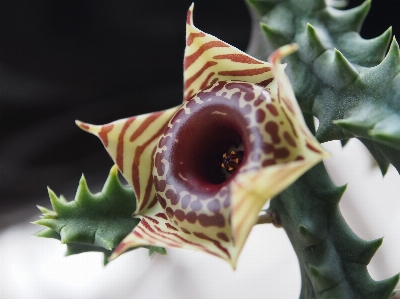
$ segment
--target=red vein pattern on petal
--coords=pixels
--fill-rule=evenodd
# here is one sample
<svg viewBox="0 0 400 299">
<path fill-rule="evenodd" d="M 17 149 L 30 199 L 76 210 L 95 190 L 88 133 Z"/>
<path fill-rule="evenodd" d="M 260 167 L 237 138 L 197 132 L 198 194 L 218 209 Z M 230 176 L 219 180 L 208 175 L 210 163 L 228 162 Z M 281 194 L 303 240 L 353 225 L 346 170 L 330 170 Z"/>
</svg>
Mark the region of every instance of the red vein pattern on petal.
<svg viewBox="0 0 400 299">
<path fill-rule="evenodd" d="M 161 246 L 167 246 L 173 248 L 182 248 L 201 251 L 220 257 L 224 259 L 229 259 L 229 252 L 227 248 L 225 248 L 219 240 L 206 236 L 201 232 L 187 233 L 189 232 L 180 233 L 177 226 L 173 226 L 168 218 L 159 214 L 152 216 L 142 216 L 142 220 L 135 228 L 132 233 L 127 236 L 116 249 L 111 257 L 112 260 L 130 248 L 144 245 Z M 212 249 L 214 247 L 218 248 L 218 250 Z M 224 255 L 220 253 L 224 251 Z"/>
<path fill-rule="evenodd" d="M 245 63 L 250 64 L 263 64 L 262 62 L 251 57 L 241 54 L 222 54 L 220 55 L 216 55 L 212 58 L 219 60 L 220 59 L 228 59 L 233 62 Z"/>
<path fill-rule="evenodd" d="M 99 137 L 111 157 L 118 166 L 121 172 L 127 181 L 134 190 L 138 200 L 136 214 L 142 214 L 156 203 L 155 196 L 155 191 L 153 185 L 152 169 L 153 163 L 153 155 L 158 139 L 174 113 L 180 108 L 178 106 L 170 109 L 162 111 L 119 120 L 109 124 L 96 126 L 96 125 L 87 124 L 77 121 L 78 126 L 82 129 Z"/>
<path fill-rule="evenodd" d="M 245 82 L 258 83 L 264 87 L 268 87 L 273 82 L 273 77 L 269 63 L 256 59 L 234 47 L 209 34 L 205 33 L 198 29 L 193 24 L 193 4 L 189 10 L 187 15 L 186 36 L 186 45 L 184 63 L 184 80 L 185 84 L 184 93 L 184 101 L 188 101 L 191 97 L 209 84 L 213 84 L 217 81 L 238 80 Z"/>
</svg>

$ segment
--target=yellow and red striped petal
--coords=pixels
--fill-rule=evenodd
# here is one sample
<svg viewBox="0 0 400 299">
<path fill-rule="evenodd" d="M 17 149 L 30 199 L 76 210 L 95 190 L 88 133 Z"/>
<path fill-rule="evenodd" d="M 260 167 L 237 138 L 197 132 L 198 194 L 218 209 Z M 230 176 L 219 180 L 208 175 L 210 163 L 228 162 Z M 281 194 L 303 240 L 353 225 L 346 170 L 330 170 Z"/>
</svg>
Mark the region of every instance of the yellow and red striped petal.
<svg viewBox="0 0 400 299">
<path fill-rule="evenodd" d="M 219 81 L 235 80 L 257 84 L 266 88 L 273 79 L 270 64 L 257 59 L 224 42 L 219 39 L 196 28 L 193 24 L 193 9 L 194 5 L 192 4 L 187 14 L 186 31 L 186 45 L 184 63 L 184 100 L 188 100 L 195 94 L 206 87 Z"/>
<path fill-rule="evenodd" d="M 150 208 L 157 204 L 152 175 L 152 167 L 154 151 L 159 138 L 168 122 L 179 107 L 175 107 L 164 111 L 157 112 L 119 120 L 105 125 L 93 125 L 75 121 L 80 128 L 99 137 L 107 151 L 127 181 L 133 188 L 137 198 L 137 207 L 136 214 L 141 214 Z"/>
<path fill-rule="evenodd" d="M 221 229 L 215 229 L 205 232 L 197 230 L 187 229 L 178 222 L 173 220 L 173 217 L 162 212 L 151 215 L 141 216 L 141 221 L 129 235 L 120 243 L 111 256 L 110 260 L 114 259 L 127 250 L 133 247 L 144 246 L 154 246 L 186 249 L 204 252 L 229 261 L 233 261 L 231 257 L 235 250 L 230 239 L 228 239 L 229 231 L 229 227 L 225 227 Z M 236 265 L 232 264 L 233 268 Z"/>
<path fill-rule="evenodd" d="M 233 182 L 231 188 L 232 230 L 233 236 L 236 241 L 237 252 L 239 253 L 245 242 L 252 228 L 256 224 L 260 210 L 268 199 L 278 194 L 286 188 L 305 172 L 323 159 L 330 156 L 321 146 L 308 129 L 290 83 L 280 64 L 281 59 L 297 50 L 297 46 L 293 44 L 282 47 L 272 53 L 269 59 L 277 84 L 270 89 L 272 99 L 277 99 L 271 102 L 275 109 L 274 114 L 277 118 L 272 118 L 264 125 L 270 124 L 270 128 L 275 128 L 273 139 L 279 140 L 280 149 L 287 149 L 290 154 L 274 161 L 265 157 L 260 159 L 266 165 L 261 169 L 240 173 Z"/>
</svg>

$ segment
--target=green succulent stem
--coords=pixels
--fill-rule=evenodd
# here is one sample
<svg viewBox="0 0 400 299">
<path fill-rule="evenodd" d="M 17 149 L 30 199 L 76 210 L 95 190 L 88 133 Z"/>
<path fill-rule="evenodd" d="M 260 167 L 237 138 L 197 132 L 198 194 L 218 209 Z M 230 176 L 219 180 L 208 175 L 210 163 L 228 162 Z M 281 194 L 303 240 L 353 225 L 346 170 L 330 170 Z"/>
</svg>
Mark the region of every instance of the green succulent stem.
<svg viewBox="0 0 400 299">
<path fill-rule="evenodd" d="M 313 128 L 312 116 L 319 118 L 319 126 L 315 136 L 321 142 L 340 139 L 344 146 L 349 138 L 356 137 L 365 145 L 377 162 L 384 175 L 390 163 L 400 172 L 400 49 L 390 27 L 381 36 L 368 40 L 361 38 L 359 32 L 371 6 L 370 0 L 353 9 L 341 10 L 328 6 L 324 0 L 247 0 L 253 10 L 254 26 L 248 53 L 264 60 L 276 49 L 286 44 L 297 43 L 300 50 L 286 58 L 287 66 L 286 71 L 293 86 L 296 97 L 310 127 Z M 292 185 L 271 201 L 270 215 L 276 215 L 287 234 L 298 257 L 302 279 L 301 298 L 339 298 L 388 299 L 394 295 L 393 290 L 399 279 L 398 275 L 379 282 L 373 280 L 369 275 L 366 267 L 381 244 L 383 239 L 367 241 L 361 239 L 353 233 L 341 215 L 338 205 L 345 188 L 334 186 L 322 163 L 306 173 Z"/>
<path fill-rule="evenodd" d="M 299 45 L 299 51 L 286 58 L 287 66 L 286 70 L 294 89 L 298 102 L 304 112 L 310 113 L 319 119 L 319 125 L 316 136 L 319 141 L 344 140 L 353 137 L 359 138 L 366 146 L 376 160 L 383 174 L 385 174 L 390 163 L 400 172 L 400 51 L 398 43 L 392 35 L 392 28 L 388 29 L 378 37 L 367 40 L 362 38 L 359 32 L 371 6 L 371 1 L 367 0 L 358 7 L 346 10 L 341 10 L 328 6 L 324 0 L 309 0 L 305 1 L 287 0 L 246 0 L 254 10 L 253 15 L 258 21 L 253 22 L 254 28 L 248 53 L 264 60 L 277 48 L 286 44 L 295 43 Z M 258 28 L 261 21 L 261 30 Z"/>
<path fill-rule="evenodd" d="M 351 299 L 355 298 L 366 299 L 388 299 L 399 280 L 399 275 L 380 281 L 374 281 L 368 274 L 367 266 L 377 250 L 382 243 L 382 239 L 367 241 L 363 240 L 355 235 L 345 221 L 339 209 L 338 203 L 347 186 L 337 187 L 331 181 L 322 163 L 320 163 L 305 174 L 292 185 L 271 201 L 270 210 L 278 214 L 280 221 L 288 236 L 299 260 L 302 282 L 300 298 L 334 299 L 341 298 Z"/>
<path fill-rule="evenodd" d="M 91 193 L 87 185 L 86 179 L 82 176 L 74 201 L 68 201 L 62 196 L 57 197 L 55 193 L 49 189 L 49 195 L 53 210 L 38 206 L 39 209 L 43 214 L 40 219 L 33 223 L 39 225 L 46 227 L 34 235 L 39 237 L 50 238 L 56 239 L 67 245 L 66 256 L 87 252 L 102 252 L 104 255 L 104 264 L 108 264 L 108 258 L 111 254 L 113 249 L 130 233 L 140 220 L 131 216 L 136 208 L 136 198 L 133 190 L 129 187 L 123 186 L 118 177 L 118 171 L 115 165 L 111 170 L 107 180 L 101 192 L 95 194 Z M 144 247 L 149 249 L 149 254 L 155 253 L 166 254 L 166 249 L 152 246 Z"/>
</svg>

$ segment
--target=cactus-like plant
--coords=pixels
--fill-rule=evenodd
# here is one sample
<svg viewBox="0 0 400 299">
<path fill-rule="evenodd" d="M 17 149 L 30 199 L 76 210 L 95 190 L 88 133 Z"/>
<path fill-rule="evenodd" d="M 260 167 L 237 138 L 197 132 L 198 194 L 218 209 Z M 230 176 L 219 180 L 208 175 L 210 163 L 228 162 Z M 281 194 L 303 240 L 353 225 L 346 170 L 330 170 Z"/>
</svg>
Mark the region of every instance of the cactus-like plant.
<svg viewBox="0 0 400 299">
<path fill-rule="evenodd" d="M 319 141 L 342 140 L 352 137 L 356 137 L 365 144 L 378 163 L 384 175 L 390 163 L 399 171 L 400 165 L 399 145 L 400 139 L 400 95 L 398 87 L 400 83 L 400 60 L 399 47 L 396 39 L 391 37 L 391 27 L 379 37 L 368 40 L 363 39 L 359 34 L 363 22 L 371 6 L 371 0 L 366 0 L 361 6 L 348 10 L 339 10 L 326 5 L 324 0 L 316 1 L 278 1 L 248 0 L 254 6 L 260 15 L 262 32 L 266 39 L 266 51 L 260 53 L 255 46 L 252 50 L 254 56 L 266 57 L 274 49 L 283 45 L 294 42 L 299 44 L 299 51 L 287 58 L 288 65 L 287 72 L 295 91 L 296 97 L 303 112 L 312 114 L 319 119 L 319 125 L 316 136 Z M 390 47 L 386 57 L 385 54 L 390 43 Z"/>
<path fill-rule="evenodd" d="M 355 137 L 363 142 L 376 160 L 384 175 L 390 163 L 400 172 L 400 48 L 394 37 L 386 55 L 391 36 L 390 29 L 375 39 L 365 40 L 360 37 L 359 31 L 370 6 L 370 0 L 351 10 L 339 10 L 327 5 L 324 0 L 247 0 L 261 22 L 261 30 L 255 30 L 253 45 L 249 48 L 250 56 L 193 26 L 193 5 L 188 12 L 185 59 L 183 104 L 167 110 L 120 120 L 106 125 L 97 126 L 76 122 L 82 129 L 98 136 L 114 161 L 132 188 L 123 187 L 117 177 L 117 167 L 113 168 L 101 193 L 91 194 L 82 178 L 75 201 L 69 202 L 50 191 L 50 198 L 54 211 L 39 207 L 44 217 L 34 223 L 47 227 L 38 236 L 56 238 L 67 244 L 69 254 L 95 250 L 104 252 L 106 258 L 113 259 L 128 249 L 147 246 L 152 252 L 166 253 L 162 247 L 175 247 L 199 250 L 225 259 L 234 267 L 242 247 L 264 204 L 272 197 L 266 220 L 284 228 L 298 257 L 302 280 L 301 298 L 350 298 L 387 299 L 394 295 L 399 275 L 376 282 L 368 275 L 367 266 L 381 243 L 381 239 L 366 241 L 356 236 L 347 225 L 337 207 L 346 186 L 335 187 L 320 160 L 328 156 L 317 141 L 342 140 Z M 313 116 L 319 119 L 319 127 L 315 133 Z M 285 72 L 279 62 L 283 57 L 287 63 Z"/>
</svg>

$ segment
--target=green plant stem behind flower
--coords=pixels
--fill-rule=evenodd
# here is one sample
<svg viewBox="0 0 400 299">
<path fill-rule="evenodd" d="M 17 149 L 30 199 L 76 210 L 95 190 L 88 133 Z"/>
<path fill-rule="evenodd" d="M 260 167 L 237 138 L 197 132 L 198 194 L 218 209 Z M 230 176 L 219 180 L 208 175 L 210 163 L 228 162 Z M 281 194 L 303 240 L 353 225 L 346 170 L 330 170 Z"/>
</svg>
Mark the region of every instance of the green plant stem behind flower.
<svg viewBox="0 0 400 299">
<path fill-rule="evenodd" d="M 367 266 L 382 242 L 382 239 L 367 241 L 361 239 L 354 234 L 341 215 L 338 204 L 346 186 L 338 187 L 332 183 L 322 163 L 321 163 L 311 169 L 301 177 L 292 185 L 271 201 L 270 209 L 279 215 L 281 223 L 287 234 L 297 255 L 299 261 L 302 279 L 301 299 L 315 298 L 322 299 L 329 298 L 336 299 L 340 298 L 381 299 L 388 299 L 399 280 L 399 275 L 380 281 L 374 281 L 368 273 Z"/>
</svg>

